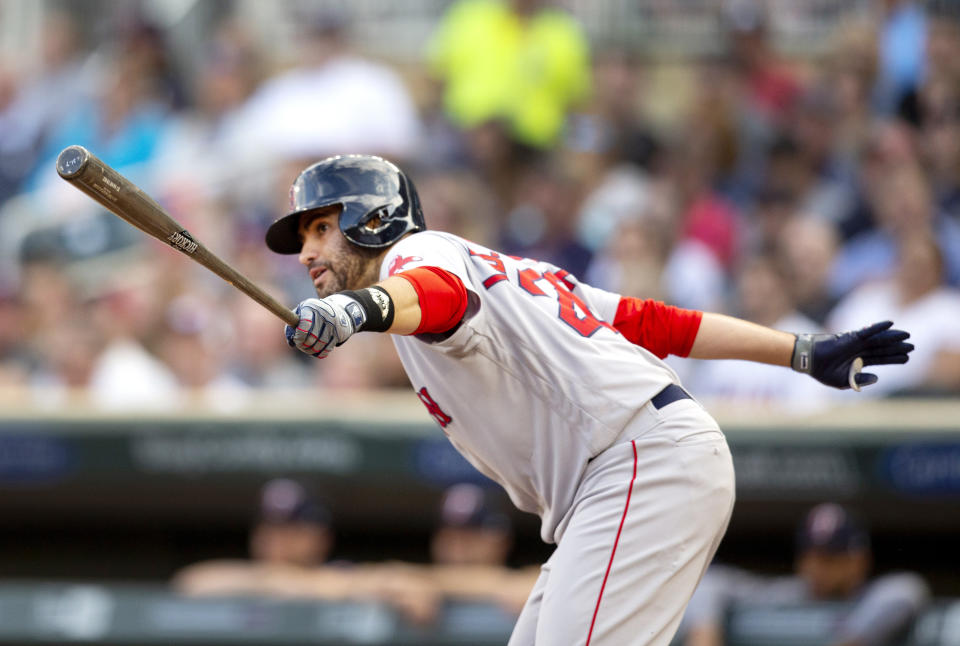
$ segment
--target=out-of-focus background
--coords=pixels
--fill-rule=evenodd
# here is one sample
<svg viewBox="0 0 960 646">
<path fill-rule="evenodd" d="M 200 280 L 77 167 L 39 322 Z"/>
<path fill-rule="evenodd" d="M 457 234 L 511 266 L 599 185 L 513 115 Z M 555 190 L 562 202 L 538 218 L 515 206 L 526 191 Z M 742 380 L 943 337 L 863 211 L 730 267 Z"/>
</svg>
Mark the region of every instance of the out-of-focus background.
<svg viewBox="0 0 960 646">
<path fill-rule="evenodd" d="M 325 0 L 0 0 L 0 643 L 504 644 L 534 566 L 549 556 L 533 518 L 512 511 L 501 492 L 458 457 L 415 397 L 385 335 L 358 336 L 323 362 L 312 362 L 285 346 L 280 322 L 217 278 L 105 211 L 57 178 L 52 160 L 67 145 L 82 144 L 142 186 L 204 243 L 291 306 L 312 293 L 297 258 L 272 255 L 263 244 L 265 228 L 286 209 L 288 186 L 301 168 L 327 155 L 346 152 L 382 153 L 402 166 L 417 184 L 429 225 L 513 253 L 550 261 L 601 288 L 693 308 L 726 312 L 791 332 L 841 331 L 889 318 L 912 333 L 917 348 L 908 365 L 879 369 L 880 382 L 860 394 L 834 392 L 790 371 L 732 362 L 670 361 L 690 391 L 718 416 L 729 436 L 738 474 L 738 507 L 717 560 L 767 576 L 807 575 L 797 531 L 807 510 L 821 502 L 840 502 L 870 534 L 867 569 L 833 593 L 774 605 L 757 601 L 728 607 L 722 628 L 730 644 L 828 644 L 873 579 L 896 571 L 914 571 L 927 587 L 893 641 L 855 643 L 960 644 L 960 391 L 960 5 L 949 0 L 567 0 Z"/>
</svg>

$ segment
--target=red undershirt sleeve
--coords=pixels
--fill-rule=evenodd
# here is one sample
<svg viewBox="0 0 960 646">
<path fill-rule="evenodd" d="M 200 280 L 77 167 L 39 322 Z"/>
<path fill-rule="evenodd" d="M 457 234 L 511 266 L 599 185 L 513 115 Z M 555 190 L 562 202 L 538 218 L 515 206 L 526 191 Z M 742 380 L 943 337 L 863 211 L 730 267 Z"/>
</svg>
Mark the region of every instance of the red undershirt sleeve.
<svg viewBox="0 0 960 646">
<path fill-rule="evenodd" d="M 468 300 L 466 289 L 458 276 L 441 268 L 432 266 L 423 266 L 394 274 L 407 280 L 414 288 L 418 296 L 421 315 L 420 325 L 412 334 L 432 333 L 436 334 L 447 332 L 461 321 L 466 310 Z"/>
<path fill-rule="evenodd" d="M 613 326 L 627 339 L 653 353 L 661 359 L 671 354 L 686 358 L 691 350 L 702 320 L 702 312 L 669 306 L 659 301 L 622 297 L 619 303 Z"/>
</svg>

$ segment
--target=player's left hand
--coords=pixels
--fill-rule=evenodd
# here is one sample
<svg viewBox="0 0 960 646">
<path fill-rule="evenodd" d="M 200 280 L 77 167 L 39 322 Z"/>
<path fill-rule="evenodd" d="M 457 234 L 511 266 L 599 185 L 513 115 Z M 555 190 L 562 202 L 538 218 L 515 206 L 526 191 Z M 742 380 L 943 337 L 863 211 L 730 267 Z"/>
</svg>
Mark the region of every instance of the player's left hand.
<svg viewBox="0 0 960 646">
<path fill-rule="evenodd" d="M 839 334 L 801 334 L 797 336 L 792 359 L 793 369 L 810 375 L 822 383 L 840 389 L 853 388 L 858 391 L 863 386 L 876 383 L 878 378 L 875 374 L 859 372 L 859 368 L 864 366 L 906 363 L 914 346 L 904 341 L 911 335 L 905 331 L 892 329 L 892 321 L 883 321 L 858 330 Z"/>
<path fill-rule="evenodd" d="M 337 293 L 324 299 L 313 298 L 302 301 L 294 311 L 300 318 L 297 327 L 285 326 L 285 334 L 288 344 L 313 357 L 324 359 L 335 347 L 343 344 L 354 333 L 363 321 L 350 315 L 344 307 L 350 303 L 356 302 Z"/>
</svg>

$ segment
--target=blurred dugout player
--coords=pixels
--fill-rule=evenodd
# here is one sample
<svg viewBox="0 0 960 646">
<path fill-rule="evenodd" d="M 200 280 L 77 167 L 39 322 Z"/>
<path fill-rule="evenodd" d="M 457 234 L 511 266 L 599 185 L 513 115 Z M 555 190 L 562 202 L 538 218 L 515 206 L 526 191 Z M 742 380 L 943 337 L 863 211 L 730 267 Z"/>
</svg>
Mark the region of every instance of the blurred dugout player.
<svg viewBox="0 0 960 646">
<path fill-rule="evenodd" d="M 185 594 L 198 595 L 277 594 L 296 597 L 304 582 L 304 571 L 314 571 L 328 560 L 333 544 L 330 514 L 323 506 L 311 499 L 301 484 L 287 479 L 274 479 L 265 484 L 261 491 L 257 513 L 249 538 L 250 560 L 214 560 L 191 565 L 177 573 L 173 582 L 176 588 Z M 338 576 L 330 576 L 328 587 L 316 586 L 317 591 L 326 589 L 332 597 L 339 596 Z"/>
<path fill-rule="evenodd" d="M 833 631 L 830 643 L 836 646 L 882 646 L 895 643 L 926 603 L 929 593 L 926 583 L 916 574 L 904 572 L 868 579 L 872 563 L 869 536 L 848 511 L 836 504 L 826 503 L 813 508 L 806 517 L 798 533 L 795 575 L 785 577 L 761 577 L 732 567 L 714 566 L 708 570 L 690 601 L 683 622 L 686 632 L 685 646 L 722 646 L 724 615 L 734 603 L 766 603 L 785 604 L 818 601 L 839 601 L 849 603 L 849 608 Z"/>
<path fill-rule="evenodd" d="M 487 491 L 473 484 L 459 484 L 447 489 L 440 509 L 439 524 L 431 539 L 432 568 L 429 576 L 443 597 L 493 602 L 514 613 L 519 614 L 539 574 L 539 566 L 517 569 L 507 568 L 507 559 L 513 544 L 513 530 L 509 519 L 491 500 Z"/>
<path fill-rule="evenodd" d="M 415 624 L 433 620 L 438 604 L 437 591 L 423 576 L 393 576 L 395 569 L 391 564 L 355 564 L 344 561 L 329 562 L 334 540 L 330 512 L 313 499 L 300 483 L 286 479 L 276 479 L 266 483 L 261 492 L 258 514 L 250 535 L 250 560 L 215 560 L 188 566 L 174 576 L 173 585 L 182 594 L 197 596 L 229 596 L 242 595 L 323 600 L 327 601 L 350 600 L 388 603 Z"/>
</svg>

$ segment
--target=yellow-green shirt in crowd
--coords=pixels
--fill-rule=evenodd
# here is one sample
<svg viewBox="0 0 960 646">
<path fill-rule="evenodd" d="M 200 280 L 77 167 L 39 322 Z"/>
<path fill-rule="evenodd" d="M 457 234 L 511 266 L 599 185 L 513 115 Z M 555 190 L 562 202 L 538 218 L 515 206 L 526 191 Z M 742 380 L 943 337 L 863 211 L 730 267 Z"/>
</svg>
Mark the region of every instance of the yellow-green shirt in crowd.
<svg viewBox="0 0 960 646">
<path fill-rule="evenodd" d="M 526 18 L 517 15 L 507 3 L 490 0 L 459 0 L 448 10 L 429 44 L 428 55 L 431 71 L 445 82 L 444 107 L 453 121 L 463 127 L 470 127 L 494 119 L 504 119 L 511 127 L 513 136 L 522 142 L 537 147 L 548 147 L 561 135 L 568 109 L 587 95 L 590 84 L 588 44 L 578 24 L 569 14 L 554 8 L 543 8 Z"/>
</svg>

